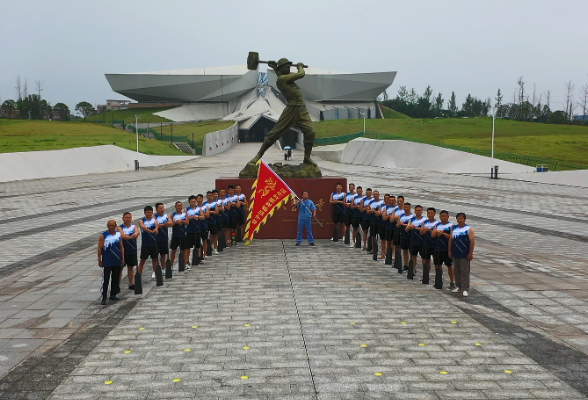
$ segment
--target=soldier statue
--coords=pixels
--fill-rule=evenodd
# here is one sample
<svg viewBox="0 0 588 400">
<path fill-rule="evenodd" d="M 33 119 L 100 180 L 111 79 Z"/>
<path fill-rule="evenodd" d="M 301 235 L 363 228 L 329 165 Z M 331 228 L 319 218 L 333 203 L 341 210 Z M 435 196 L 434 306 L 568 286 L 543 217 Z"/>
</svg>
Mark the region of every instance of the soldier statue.
<svg viewBox="0 0 588 400">
<path fill-rule="evenodd" d="M 265 152 L 286 132 L 295 124 L 303 132 L 304 154 L 303 163 L 312 165 L 316 167 L 317 165 L 310 157 L 315 140 L 315 134 L 309 114 L 303 99 L 301 90 L 295 81 L 305 76 L 304 63 L 297 63 L 298 73 L 290 73 L 292 63 L 286 58 L 282 58 L 277 62 L 269 60 L 268 65 L 277 73 L 277 86 L 280 91 L 287 100 L 287 105 L 271 132 L 266 136 L 262 145 L 258 153 L 251 161 L 251 163 L 257 163 L 262 157 Z"/>
</svg>

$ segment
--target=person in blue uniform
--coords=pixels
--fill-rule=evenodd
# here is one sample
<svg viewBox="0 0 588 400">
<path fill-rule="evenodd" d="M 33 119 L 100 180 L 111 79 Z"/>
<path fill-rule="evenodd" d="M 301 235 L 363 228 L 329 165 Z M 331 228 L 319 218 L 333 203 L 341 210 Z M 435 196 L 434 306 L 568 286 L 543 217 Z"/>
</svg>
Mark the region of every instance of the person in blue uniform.
<svg viewBox="0 0 588 400">
<path fill-rule="evenodd" d="M 197 206 L 197 196 L 191 195 L 188 200 L 189 200 L 189 206 L 186 210 L 187 216 L 189 222 L 187 230 L 187 241 L 188 245 L 189 253 L 192 248 L 200 249 L 200 225 L 198 222 L 201 216 L 200 210 Z M 188 258 L 185 259 L 186 266 L 186 270 L 191 270 L 191 267 Z M 192 266 L 199 264 L 199 260 L 192 259 Z"/>
<path fill-rule="evenodd" d="M 384 233 L 384 237 L 380 239 L 382 239 L 382 256 L 379 258 L 385 258 L 386 252 L 389 246 L 392 246 L 392 240 L 394 232 L 394 213 L 398 208 L 396 205 L 396 197 L 388 194 L 385 194 L 385 207 L 382 207 L 382 221 Z"/>
<path fill-rule="evenodd" d="M 346 212 L 345 219 L 345 227 L 346 231 L 352 229 L 352 225 L 353 213 L 352 205 L 357 195 L 355 191 L 355 186 L 352 182 L 348 185 L 349 189 L 345 197 L 345 208 Z M 350 247 L 354 247 L 354 236 L 350 241 Z"/>
<path fill-rule="evenodd" d="M 316 216 L 316 207 L 313 201 L 309 199 L 309 194 L 307 190 L 302 193 L 302 199 L 294 198 L 294 204 L 298 209 L 299 214 L 298 217 L 298 226 L 297 233 L 296 246 L 299 246 L 302 240 L 303 234 L 303 229 L 307 230 L 306 231 L 307 239 L 310 246 L 315 246 L 314 241 L 312 229 L 312 218 Z"/>
<path fill-rule="evenodd" d="M 169 217 L 165 212 L 165 209 L 163 203 L 155 203 L 155 209 L 156 213 L 155 217 L 157 221 L 158 225 L 158 232 L 156 236 L 157 246 L 158 252 L 160 257 L 159 261 L 163 271 L 165 272 L 166 258 L 169 253 L 169 239 L 168 228 L 173 225 Z M 153 273 L 151 278 L 155 278 L 155 274 Z"/>
<path fill-rule="evenodd" d="M 238 211 L 239 211 L 238 220 L 238 227 L 241 231 L 241 238 L 245 238 L 246 219 L 247 217 L 248 203 L 246 195 L 242 193 L 242 186 L 238 183 L 235 187 L 235 193 L 238 197 L 238 202 L 239 206 Z"/>
<path fill-rule="evenodd" d="M 199 210 L 199 215 L 203 215 L 203 218 L 199 219 L 200 237 L 200 241 L 202 242 L 202 246 L 199 250 L 200 264 L 205 259 L 208 246 L 208 218 L 210 217 L 208 205 L 204 205 L 204 198 L 202 194 L 197 194 L 197 207 Z"/>
<path fill-rule="evenodd" d="M 393 248 L 393 254 L 396 254 L 397 246 L 401 246 L 401 230 L 397 224 L 400 219 L 404 214 L 404 205 L 405 201 L 404 196 L 400 195 L 397 198 L 397 207 L 393 214 L 390 218 L 394 228 L 392 244 Z"/>
<path fill-rule="evenodd" d="M 411 211 L 411 202 L 404 202 L 404 213 L 397 218 L 397 229 L 399 230 L 401 241 L 400 239 L 400 244 L 402 252 L 404 263 L 403 270 L 408 270 L 409 260 L 409 252 L 411 240 L 410 232 L 405 231 L 407 226 L 409 222 L 414 216 Z"/>
<path fill-rule="evenodd" d="M 362 219 L 361 222 L 361 226 L 363 234 L 363 250 L 367 252 L 367 243 L 370 225 L 371 223 L 371 216 L 368 212 L 369 206 L 374 200 L 372 196 L 372 189 L 367 187 L 366 191 L 366 195 L 360 205 L 360 211 Z"/>
<path fill-rule="evenodd" d="M 119 227 L 123 239 L 124 255 L 124 259 L 127 269 L 128 283 L 128 287 L 130 290 L 134 290 L 134 267 L 136 267 L 138 263 L 137 250 L 137 239 L 140 234 L 138 227 L 132 224 L 132 214 L 126 211 L 123 215 L 123 223 Z M 122 267 L 119 282 L 119 288 L 122 275 L 123 269 Z"/>
<path fill-rule="evenodd" d="M 158 264 L 158 258 L 157 241 L 156 237 L 158 232 L 158 225 L 157 220 L 153 214 L 153 206 L 146 206 L 144 209 L 144 217 L 139 220 L 139 225 L 141 229 L 141 235 L 142 239 L 141 244 L 140 261 L 138 269 L 139 273 L 142 274 L 144 265 L 147 259 L 150 257 L 152 261 L 153 271 L 152 278 L 156 278 L 154 274 Z"/>
<path fill-rule="evenodd" d="M 453 265 L 453 261 L 449 256 L 449 251 L 448 246 L 452 224 L 449 221 L 449 214 L 447 210 L 442 210 L 439 215 L 440 221 L 435 227 L 431 235 L 436 238 L 436 244 L 434 256 L 434 263 L 436 271 L 436 276 L 440 275 L 439 279 L 436 278 L 436 289 L 442 289 L 443 287 L 442 277 L 443 271 L 443 263 L 447 267 L 450 280 L 450 285 L 449 289 L 451 290 L 455 289 Z"/>
<path fill-rule="evenodd" d="M 175 204 L 175 210 L 169 217 L 172 223 L 172 237 L 170 246 L 171 250 L 171 258 L 172 266 L 175 262 L 175 258 L 178 247 L 184 256 L 184 260 L 188 260 L 189 254 L 189 249 L 187 241 L 187 227 L 189 223 L 186 212 L 183 208 L 183 203 L 178 200 Z"/>
<path fill-rule="evenodd" d="M 102 270 L 101 301 L 101 305 L 106 305 L 109 283 L 111 283 L 111 289 L 109 299 L 115 301 L 120 299 L 116 295 L 119 290 L 119 286 L 120 272 L 121 268 L 124 264 L 124 249 L 122 239 L 122 235 L 119 229 L 117 229 L 117 224 L 115 220 L 109 220 L 107 223 L 107 230 L 100 235 L 98 243 L 98 263 Z"/>
<path fill-rule="evenodd" d="M 431 265 L 431 259 L 434 255 L 436 244 L 436 238 L 432 236 L 433 231 L 435 227 L 439 222 L 435 217 L 436 213 L 436 209 L 430 206 L 427 210 L 427 220 L 421 225 L 420 232 L 423 239 L 423 243 L 421 255 L 424 262 L 423 267 L 423 278 L 422 280 L 423 284 L 429 284 Z"/>
<path fill-rule="evenodd" d="M 210 213 L 207 219 L 208 230 L 210 234 L 210 242 L 212 249 L 212 255 L 218 255 L 217 245 L 218 235 L 217 218 L 219 211 L 217 201 L 214 200 L 212 191 L 208 191 L 206 194 L 207 199 L 204 203 Z"/>
<path fill-rule="evenodd" d="M 354 199 L 350 207 L 352 210 L 352 220 L 353 236 L 352 234 L 353 239 L 351 244 L 352 248 L 354 245 L 353 241 L 354 241 L 357 235 L 362 220 L 361 207 L 365 198 L 363 195 L 363 190 L 362 186 L 357 186 L 357 194 Z"/>
<path fill-rule="evenodd" d="M 410 235 L 411 244 L 410 247 L 410 253 L 413 262 L 414 274 L 416 274 L 417 258 L 420 254 L 422 266 L 424 266 L 423 249 L 423 238 L 420 229 L 427 219 L 426 217 L 422 215 L 423 211 L 423 207 L 420 205 L 416 205 L 414 211 L 415 209 L 415 214 L 409 221 L 406 230 Z"/>
<path fill-rule="evenodd" d="M 473 259 L 475 240 L 474 230 L 470 226 L 466 224 L 466 217 L 465 213 L 459 213 L 456 215 L 457 225 L 452 226 L 448 245 L 449 251 L 449 255 L 453 260 L 454 265 L 455 281 L 456 287 L 452 292 L 457 293 L 461 292 L 464 297 L 469 296 L 470 276 L 470 264 Z"/>
<path fill-rule="evenodd" d="M 329 201 L 333 206 L 333 222 L 337 227 L 338 233 L 341 237 L 345 237 L 345 219 L 346 215 L 345 204 L 346 193 L 342 191 L 342 185 L 339 181 L 336 185 L 336 190 L 333 192 Z M 335 240 L 335 238 L 332 239 Z"/>
<path fill-rule="evenodd" d="M 378 190 L 374 190 L 373 193 L 373 200 L 368 207 L 367 212 L 370 217 L 370 240 L 372 241 L 372 245 L 376 244 L 378 240 L 379 230 L 379 226 L 381 218 L 381 208 L 384 204 L 384 200 L 380 198 L 380 194 Z M 373 253 L 373 250 L 367 253 L 369 254 Z"/>
</svg>

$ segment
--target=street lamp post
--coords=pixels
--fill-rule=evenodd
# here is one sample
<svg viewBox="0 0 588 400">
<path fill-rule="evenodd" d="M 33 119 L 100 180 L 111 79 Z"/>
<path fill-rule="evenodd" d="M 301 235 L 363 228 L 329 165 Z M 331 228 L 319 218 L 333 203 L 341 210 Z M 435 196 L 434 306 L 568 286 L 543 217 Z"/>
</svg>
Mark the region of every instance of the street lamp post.
<svg viewBox="0 0 588 400">
<path fill-rule="evenodd" d="M 496 109 L 495 107 L 493 112 L 492 119 L 492 130 L 491 151 L 491 180 L 493 176 L 493 173 L 496 177 L 497 173 L 494 170 L 494 148 L 495 128 L 495 119 Z"/>
<path fill-rule="evenodd" d="M 359 112 L 360 114 L 363 118 L 363 136 L 365 136 L 366 122 L 366 112 L 361 112 L 361 111 Z"/>
<path fill-rule="evenodd" d="M 135 164 L 135 169 L 138 170 L 139 168 L 139 144 L 138 125 L 138 119 L 141 118 L 141 115 L 135 115 L 135 120 L 136 140 L 136 148 L 137 158 Z"/>
</svg>

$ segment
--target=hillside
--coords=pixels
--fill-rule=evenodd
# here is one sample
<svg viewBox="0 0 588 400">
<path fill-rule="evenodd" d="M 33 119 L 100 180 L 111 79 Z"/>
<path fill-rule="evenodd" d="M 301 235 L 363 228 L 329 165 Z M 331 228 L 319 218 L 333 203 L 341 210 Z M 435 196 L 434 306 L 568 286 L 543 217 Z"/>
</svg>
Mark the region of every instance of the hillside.
<svg viewBox="0 0 588 400">
<path fill-rule="evenodd" d="M 495 127 L 495 153 L 499 159 L 499 153 L 508 153 L 574 164 L 588 168 L 588 127 L 532 123 L 497 119 Z M 472 152 L 491 151 L 492 118 L 482 118 L 460 119 L 456 118 L 446 119 L 383 119 L 367 121 L 366 131 L 376 133 L 378 139 L 405 139 L 445 146 L 458 146 L 469 148 Z M 318 121 L 314 125 L 318 138 L 338 136 L 360 132 L 363 128 L 363 120 Z"/>
<path fill-rule="evenodd" d="M 92 116 L 86 118 L 85 122 L 89 122 L 107 124 L 111 124 L 115 121 L 125 120 L 125 124 L 134 123 L 135 119 L 135 115 L 141 115 L 141 118 L 137 121 L 142 123 L 153 122 L 170 122 L 170 120 L 152 114 L 170 109 L 174 107 L 147 108 L 133 108 L 124 110 L 110 111 Z"/>
<path fill-rule="evenodd" d="M 111 144 L 130 150 L 136 150 L 136 135 L 107 126 L 84 123 L 26 120 L 14 120 L 0 119 L 0 153 L 30 151 L 63 149 Z M 153 155 L 185 155 L 168 142 L 163 142 L 152 139 L 147 139 L 141 136 L 139 147 L 141 153 Z"/>
</svg>

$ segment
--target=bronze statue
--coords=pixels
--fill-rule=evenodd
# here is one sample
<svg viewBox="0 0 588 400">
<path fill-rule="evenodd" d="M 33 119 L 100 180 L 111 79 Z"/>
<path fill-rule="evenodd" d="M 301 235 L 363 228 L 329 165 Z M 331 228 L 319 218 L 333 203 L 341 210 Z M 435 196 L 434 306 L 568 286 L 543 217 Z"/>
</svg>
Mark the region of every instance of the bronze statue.
<svg viewBox="0 0 588 400">
<path fill-rule="evenodd" d="M 307 67 L 302 63 L 297 63 L 298 73 L 291 73 L 290 69 L 293 64 L 286 58 L 282 58 L 278 62 L 272 61 L 266 63 L 277 73 L 277 87 L 287 100 L 287 105 L 271 132 L 266 136 L 262 145 L 258 153 L 250 162 L 255 164 L 271 146 L 286 132 L 294 125 L 297 125 L 304 135 L 304 156 L 303 163 L 316 167 L 317 165 L 310 157 L 315 140 L 315 134 L 308 111 L 302 97 L 301 89 L 296 85 L 295 81 L 304 77 L 305 75 L 304 67 Z"/>
</svg>

